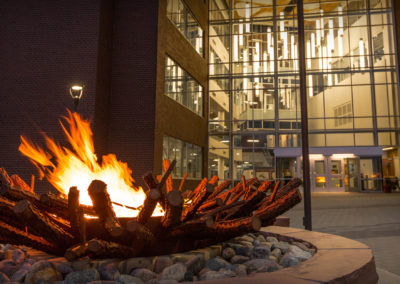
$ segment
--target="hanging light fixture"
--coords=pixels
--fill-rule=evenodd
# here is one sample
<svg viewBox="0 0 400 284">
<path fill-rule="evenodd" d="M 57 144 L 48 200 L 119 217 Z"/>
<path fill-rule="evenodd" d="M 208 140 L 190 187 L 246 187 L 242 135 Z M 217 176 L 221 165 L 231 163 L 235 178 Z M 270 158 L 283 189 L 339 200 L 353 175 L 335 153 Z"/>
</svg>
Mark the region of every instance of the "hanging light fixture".
<svg viewBox="0 0 400 284">
<path fill-rule="evenodd" d="M 245 10 L 246 22 L 246 33 L 249 33 L 250 31 L 250 22 L 249 24 L 250 18 L 250 3 L 246 3 L 245 8 L 246 6 Z"/>
<path fill-rule="evenodd" d="M 360 63 L 360 68 L 365 68 L 365 64 L 364 51 L 364 42 L 362 38 L 361 37 L 359 43 L 359 47 Z"/>
</svg>

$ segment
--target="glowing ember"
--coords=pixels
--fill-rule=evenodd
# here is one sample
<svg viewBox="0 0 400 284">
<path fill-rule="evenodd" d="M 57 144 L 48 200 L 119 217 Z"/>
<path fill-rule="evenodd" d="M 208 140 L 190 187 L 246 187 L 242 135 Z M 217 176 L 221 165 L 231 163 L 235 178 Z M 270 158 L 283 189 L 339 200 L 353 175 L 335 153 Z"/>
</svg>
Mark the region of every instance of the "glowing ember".
<svg viewBox="0 0 400 284">
<path fill-rule="evenodd" d="M 92 202 L 88 194 L 87 189 L 92 180 L 96 179 L 104 181 L 107 185 L 107 190 L 112 201 L 121 204 L 125 204 L 131 207 L 138 207 L 142 205 L 145 199 L 145 195 L 141 188 L 138 188 L 133 185 L 134 181 L 131 175 L 132 171 L 127 164 L 117 160 L 115 154 L 110 154 L 103 156 L 101 165 L 99 164 L 95 155 L 90 122 L 83 119 L 76 113 L 72 113 L 68 110 L 68 117 L 64 117 L 69 127 L 69 131 L 60 120 L 60 123 L 70 145 L 70 148 L 58 145 L 54 141 L 44 134 L 48 150 L 46 151 L 22 136 L 19 151 L 30 159 L 33 164 L 38 168 L 41 178 L 46 177 L 49 182 L 58 190 L 64 194 L 68 194 L 69 188 L 76 185 L 80 191 L 80 204 L 92 205 Z M 139 210 L 133 210 L 113 204 L 114 210 L 118 217 L 134 217 L 138 215 Z M 159 216 L 163 215 L 162 208 L 158 206 L 152 215 Z"/>
</svg>

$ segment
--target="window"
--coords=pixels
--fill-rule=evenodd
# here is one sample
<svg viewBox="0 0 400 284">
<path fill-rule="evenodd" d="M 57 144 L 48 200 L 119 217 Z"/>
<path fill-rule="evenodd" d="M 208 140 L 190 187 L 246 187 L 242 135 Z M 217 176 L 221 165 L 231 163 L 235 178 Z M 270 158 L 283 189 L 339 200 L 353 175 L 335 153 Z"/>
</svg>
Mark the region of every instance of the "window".
<svg viewBox="0 0 400 284">
<path fill-rule="evenodd" d="M 177 28 L 186 38 L 200 55 L 204 56 L 204 49 L 203 45 L 204 39 L 204 34 L 203 30 L 190 11 L 186 6 L 181 0 L 168 0 L 167 9 L 167 16 L 171 21 Z"/>
<path fill-rule="evenodd" d="M 203 87 L 196 81 L 184 70 L 175 62 L 167 56 L 166 59 L 165 82 L 165 94 L 169 97 L 190 109 L 192 111 L 201 116 L 203 115 Z"/>
<path fill-rule="evenodd" d="M 181 178 L 187 173 L 189 178 L 201 179 L 202 175 L 202 148 L 199 146 L 185 142 L 181 140 L 168 136 L 164 136 L 163 141 L 163 159 L 168 159 L 171 161 L 175 159 L 177 162 L 172 174 L 173 178 Z"/>
</svg>

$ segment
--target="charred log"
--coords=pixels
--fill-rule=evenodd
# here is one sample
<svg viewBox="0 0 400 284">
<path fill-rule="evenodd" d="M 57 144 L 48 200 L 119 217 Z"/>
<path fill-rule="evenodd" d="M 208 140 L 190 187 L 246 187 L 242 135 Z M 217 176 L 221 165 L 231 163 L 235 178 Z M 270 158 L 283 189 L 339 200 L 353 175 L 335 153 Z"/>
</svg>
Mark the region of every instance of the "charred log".
<svg viewBox="0 0 400 284">
<path fill-rule="evenodd" d="M 123 232 L 121 225 L 118 221 L 115 214 L 114 210 L 113 210 L 110 198 L 106 188 L 107 186 L 105 183 L 99 180 L 95 180 L 89 185 L 88 192 L 91 198 L 93 203 L 93 207 L 97 214 L 104 227 L 109 233 L 111 236 L 116 237 L 121 236 Z"/>
</svg>

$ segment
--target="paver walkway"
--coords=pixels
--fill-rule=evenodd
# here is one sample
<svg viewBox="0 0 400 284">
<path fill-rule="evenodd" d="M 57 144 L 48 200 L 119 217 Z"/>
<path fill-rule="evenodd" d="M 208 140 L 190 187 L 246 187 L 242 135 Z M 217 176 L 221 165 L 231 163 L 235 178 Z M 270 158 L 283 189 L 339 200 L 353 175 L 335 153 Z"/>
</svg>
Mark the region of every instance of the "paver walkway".
<svg viewBox="0 0 400 284">
<path fill-rule="evenodd" d="M 386 194 L 384 193 L 312 193 L 312 230 L 339 235 L 359 241 L 369 246 L 373 251 L 377 268 L 381 279 L 380 283 L 385 283 L 383 273 L 379 273 L 379 270 L 388 271 L 392 276 L 399 277 L 400 284 L 400 193 L 394 193 Z M 290 227 L 303 228 L 302 220 L 304 213 L 303 203 L 301 203 L 283 215 L 290 217 Z"/>
</svg>

